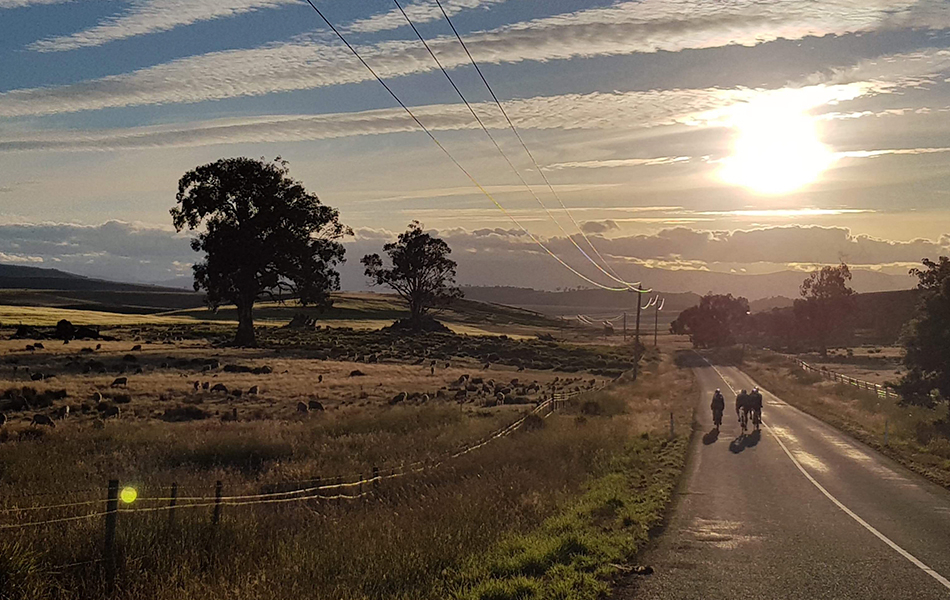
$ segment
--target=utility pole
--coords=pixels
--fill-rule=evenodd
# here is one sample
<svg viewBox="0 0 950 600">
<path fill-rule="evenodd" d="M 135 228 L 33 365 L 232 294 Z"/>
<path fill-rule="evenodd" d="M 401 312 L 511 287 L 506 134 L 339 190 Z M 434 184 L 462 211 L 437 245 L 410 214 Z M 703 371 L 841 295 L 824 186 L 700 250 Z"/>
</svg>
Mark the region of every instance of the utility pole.
<svg viewBox="0 0 950 600">
<path fill-rule="evenodd" d="M 641 299 L 639 293 L 637 293 L 636 298 L 637 309 L 636 316 L 636 322 L 635 343 L 634 348 L 635 368 L 634 372 L 637 377 L 639 373 L 640 345 L 640 331 L 641 303 Z"/>
<path fill-rule="evenodd" d="M 623 340 L 625 344 L 627 338 L 626 317 L 626 311 L 624 311 L 623 314 Z"/>
<path fill-rule="evenodd" d="M 654 341 L 654 347 L 658 346 L 657 339 L 658 341 L 658 313 L 663 307 L 665 303 L 665 298 L 655 305 L 655 318 Z"/>
</svg>

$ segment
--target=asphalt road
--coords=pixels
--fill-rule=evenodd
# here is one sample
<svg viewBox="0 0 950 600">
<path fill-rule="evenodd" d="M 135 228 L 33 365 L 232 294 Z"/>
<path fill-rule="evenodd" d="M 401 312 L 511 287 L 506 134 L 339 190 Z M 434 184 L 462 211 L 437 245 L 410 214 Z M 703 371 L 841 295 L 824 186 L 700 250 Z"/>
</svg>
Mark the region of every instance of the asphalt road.
<svg viewBox="0 0 950 600">
<path fill-rule="evenodd" d="M 732 389 L 751 389 L 754 382 L 737 368 L 707 367 L 695 369 L 703 390 L 698 418 L 704 434 L 695 440 L 684 485 L 668 529 L 641 562 L 653 566 L 655 574 L 641 578 L 622 594 L 630 599 L 820 599 L 950 599 L 950 493 L 766 392 L 761 435 L 740 440 Z M 717 386 L 726 396 L 726 414 L 718 439 L 713 433 L 709 403 Z"/>
</svg>

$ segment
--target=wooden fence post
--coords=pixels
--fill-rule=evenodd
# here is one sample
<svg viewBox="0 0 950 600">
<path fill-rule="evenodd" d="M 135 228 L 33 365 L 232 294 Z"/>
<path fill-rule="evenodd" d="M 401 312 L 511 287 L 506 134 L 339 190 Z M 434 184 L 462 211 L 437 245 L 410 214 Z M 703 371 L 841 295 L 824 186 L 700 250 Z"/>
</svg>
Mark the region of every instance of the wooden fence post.
<svg viewBox="0 0 950 600">
<path fill-rule="evenodd" d="M 107 505 L 106 509 L 105 522 L 104 556 L 106 580 L 107 589 L 111 592 L 114 588 L 115 584 L 117 559 L 116 555 L 115 542 L 117 522 L 119 481 L 114 479 L 108 482 Z"/>
<path fill-rule="evenodd" d="M 379 489 L 379 476 L 380 472 L 378 466 L 373 466 L 373 483 L 374 491 L 378 493 Z"/>
<path fill-rule="evenodd" d="M 215 486 L 215 502 L 212 520 L 212 525 L 216 527 L 220 521 L 221 507 L 221 500 L 223 488 L 223 484 L 222 481 L 218 480 Z"/>
<path fill-rule="evenodd" d="M 885 419 L 884 430 L 884 445 L 887 446 L 888 444 L 888 421 L 889 420 Z"/>
<path fill-rule="evenodd" d="M 675 436 L 674 425 L 674 416 L 673 412 L 670 412 L 670 437 L 672 440 Z"/>
<path fill-rule="evenodd" d="M 178 490 L 178 485 L 176 481 L 172 485 L 171 489 L 169 507 L 169 514 L 168 523 L 169 529 L 173 527 L 175 522 Z"/>
</svg>

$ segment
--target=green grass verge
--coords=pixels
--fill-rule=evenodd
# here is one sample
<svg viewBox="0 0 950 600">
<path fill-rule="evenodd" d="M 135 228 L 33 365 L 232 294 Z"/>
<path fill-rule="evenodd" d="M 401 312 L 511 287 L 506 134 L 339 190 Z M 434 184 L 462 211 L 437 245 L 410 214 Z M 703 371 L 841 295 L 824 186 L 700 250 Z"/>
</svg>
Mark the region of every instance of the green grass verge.
<svg viewBox="0 0 950 600">
<path fill-rule="evenodd" d="M 562 512 L 546 520 L 534 531 L 505 538 L 487 553 L 474 557 L 456 576 L 448 596 L 462 600 L 522 600 L 537 599 L 592 600 L 608 593 L 611 579 L 622 570 L 622 564 L 631 562 L 649 539 L 651 531 L 661 523 L 684 464 L 688 439 L 682 436 L 671 441 L 660 440 L 644 435 L 630 441 L 622 453 L 609 460 L 604 474 L 592 480 L 582 495 Z"/>
</svg>

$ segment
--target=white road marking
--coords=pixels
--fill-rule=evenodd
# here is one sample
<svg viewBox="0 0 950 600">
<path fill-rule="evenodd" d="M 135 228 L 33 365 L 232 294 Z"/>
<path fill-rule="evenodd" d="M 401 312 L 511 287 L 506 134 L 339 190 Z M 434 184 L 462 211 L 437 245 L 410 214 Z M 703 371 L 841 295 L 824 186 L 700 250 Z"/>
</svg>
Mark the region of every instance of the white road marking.
<svg viewBox="0 0 950 600">
<path fill-rule="evenodd" d="M 802 474 L 820 491 L 840 509 L 858 523 L 910 562 L 929 575 L 950 591 L 950 581 L 905 550 L 856 514 L 823 487 L 802 465 L 789 450 L 779 436 L 763 421 L 763 426 L 771 433 L 785 453 Z M 704 358 L 731 390 L 736 393 L 734 389 L 717 367 Z"/>
</svg>

